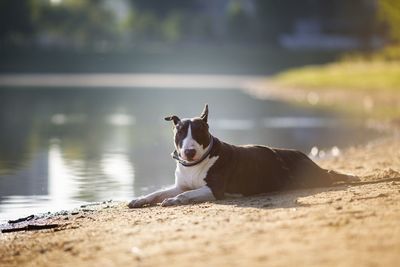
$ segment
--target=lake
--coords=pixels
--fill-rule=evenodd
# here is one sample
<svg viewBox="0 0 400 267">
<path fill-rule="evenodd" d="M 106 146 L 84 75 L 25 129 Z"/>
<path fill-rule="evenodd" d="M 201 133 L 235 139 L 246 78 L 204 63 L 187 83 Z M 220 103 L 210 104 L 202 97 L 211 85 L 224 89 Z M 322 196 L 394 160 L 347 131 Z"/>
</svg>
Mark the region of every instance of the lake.
<svg viewBox="0 0 400 267">
<path fill-rule="evenodd" d="M 256 99 L 238 90 L 205 89 L 201 90 L 104 88 L 100 89 L 74 88 L 12 88 L 0 88 L 0 221 L 36 213 L 73 208 L 87 202 L 109 200 L 127 200 L 174 183 L 175 163 L 169 154 L 173 151 L 172 124 L 163 120 L 166 115 L 175 114 L 182 117 L 192 117 L 200 114 L 205 103 L 209 104 L 210 111 L 209 118 L 211 132 L 220 139 L 235 144 L 255 143 L 278 147 L 294 148 L 317 157 L 330 157 L 340 155 L 340 151 L 347 146 L 362 143 L 374 137 L 376 133 L 364 128 L 362 121 L 346 118 L 333 113 L 294 106 L 281 102 Z"/>
</svg>

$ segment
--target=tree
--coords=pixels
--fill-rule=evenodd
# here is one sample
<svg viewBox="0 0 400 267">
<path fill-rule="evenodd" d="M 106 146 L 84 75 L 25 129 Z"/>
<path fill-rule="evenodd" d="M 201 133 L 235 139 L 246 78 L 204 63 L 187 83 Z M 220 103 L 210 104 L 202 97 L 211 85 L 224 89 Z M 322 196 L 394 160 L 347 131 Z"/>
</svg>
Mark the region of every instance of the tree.
<svg viewBox="0 0 400 267">
<path fill-rule="evenodd" d="M 3 42 L 8 42 L 13 44 L 25 41 L 25 37 L 31 35 L 34 30 L 32 23 L 31 8 L 29 1 L 1 0 L 0 3 L 0 40 Z"/>
<path fill-rule="evenodd" d="M 68 45 L 82 45 L 84 46 L 94 44 L 103 41 L 112 41 L 115 37 L 116 32 L 115 18 L 111 12 L 105 8 L 103 0 L 78 1 L 79 0 L 65 0 L 57 5 L 53 5 L 46 1 L 32 0 L 34 4 L 34 24 L 40 33 L 56 39 L 58 38 L 64 42 L 68 41 Z"/>
<path fill-rule="evenodd" d="M 379 0 L 378 5 L 378 17 L 384 24 L 387 28 L 390 40 L 393 42 L 399 43 L 400 41 L 400 1 L 398 0 Z"/>
<path fill-rule="evenodd" d="M 165 1 L 153 0 L 130 0 L 131 3 L 133 7 L 143 11 L 148 11 L 155 14 L 158 17 L 163 17 L 167 16 L 170 12 L 177 10 L 190 9 L 194 7 L 196 1 L 194 0 L 169 0 Z"/>
</svg>

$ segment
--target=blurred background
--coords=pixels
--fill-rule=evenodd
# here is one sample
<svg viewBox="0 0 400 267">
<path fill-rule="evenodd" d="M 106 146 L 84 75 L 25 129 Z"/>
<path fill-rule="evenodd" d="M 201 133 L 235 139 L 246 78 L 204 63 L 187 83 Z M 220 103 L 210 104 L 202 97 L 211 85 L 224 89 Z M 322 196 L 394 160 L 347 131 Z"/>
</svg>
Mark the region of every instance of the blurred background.
<svg viewBox="0 0 400 267">
<path fill-rule="evenodd" d="M 165 115 L 176 114 L 185 118 L 199 115 L 205 103 L 210 104 L 210 123 L 212 133 L 222 139 L 235 144 L 255 143 L 299 149 L 314 158 L 337 157 L 343 148 L 368 141 L 382 133 L 365 126 L 367 120 L 396 120 L 400 114 L 397 90 L 400 84 L 400 27 L 400 1 L 396 0 L 278 0 L 172 0 L 166 1 L 144 0 L 0 0 L 0 220 L 29 213 L 66 209 L 88 201 L 126 200 L 173 183 L 174 162 L 169 155 L 173 149 L 171 125 L 161 120 Z"/>
<path fill-rule="evenodd" d="M 301 0 L 294 3 L 289 0 L 276 1 L 248 0 L 220 0 L 214 1 L 186 0 L 157 1 L 151 0 L 117 0 L 113 1 L 99 0 L 37 0 L 13 1 L 1 0 L 0 5 L 0 41 L 1 53 L 0 72 L 153 72 L 202 73 L 269 74 L 296 65 L 325 62 L 334 58 L 338 51 L 359 49 L 368 50 L 381 48 L 390 41 L 398 40 L 400 33 L 396 26 L 399 22 L 398 9 L 392 8 L 399 5 L 396 0 L 357 0 L 353 1 L 339 0 L 333 1 Z M 309 50 L 298 53 L 292 52 L 300 49 Z"/>
</svg>

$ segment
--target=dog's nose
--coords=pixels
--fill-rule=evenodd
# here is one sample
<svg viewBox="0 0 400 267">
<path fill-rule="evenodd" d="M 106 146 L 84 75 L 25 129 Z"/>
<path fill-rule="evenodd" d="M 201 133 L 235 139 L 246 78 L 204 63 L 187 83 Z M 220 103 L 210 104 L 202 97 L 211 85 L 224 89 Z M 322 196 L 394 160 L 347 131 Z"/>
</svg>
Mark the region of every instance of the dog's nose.
<svg viewBox="0 0 400 267">
<path fill-rule="evenodd" d="M 195 158 L 194 157 L 196 153 L 196 150 L 194 149 L 185 149 L 184 152 L 185 156 L 189 159 Z"/>
</svg>

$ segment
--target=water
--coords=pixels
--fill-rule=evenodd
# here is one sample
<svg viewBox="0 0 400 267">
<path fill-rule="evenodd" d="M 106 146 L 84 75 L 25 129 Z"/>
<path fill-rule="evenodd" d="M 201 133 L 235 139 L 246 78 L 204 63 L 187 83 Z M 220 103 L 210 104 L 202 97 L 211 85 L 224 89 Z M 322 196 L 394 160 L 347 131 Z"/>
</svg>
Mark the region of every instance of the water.
<svg viewBox="0 0 400 267">
<path fill-rule="evenodd" d="M 61 88 L 37 89 L 2 89 L 0 91 L 0 221 L 30 214 L 71 208 L 86 202 L 109 200 L 127 200 L 173 183 L 175 163 L 169 155 L 173 149 L 171 123 L 163 121 L 164 116 L 174 114 L 184 117 L 198 116 L 206 102 L 210 107 L 210 129 L 213 134 L 223 140 L 235 144 L 255 143 L 297 149 L 316 155 L 335 156 L 347 145 L 365 142 L 375 134 L 363 128 L 361 123 L 324 112 L 291 106 L 284 103 L 254 99 L 238 90 L 210 90 L 136 89 L 132 90 L 111 88 L 97 89 Z"/>
</svg>

